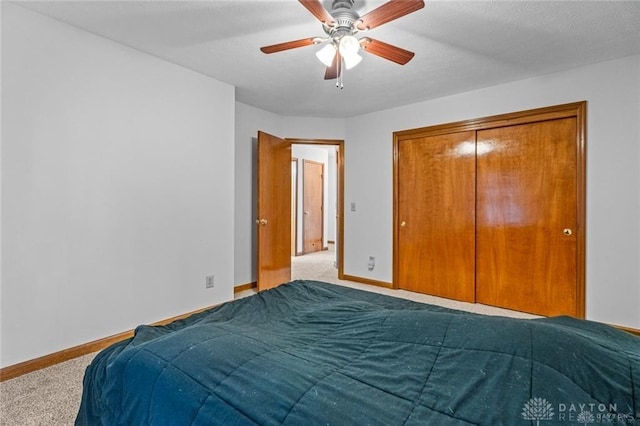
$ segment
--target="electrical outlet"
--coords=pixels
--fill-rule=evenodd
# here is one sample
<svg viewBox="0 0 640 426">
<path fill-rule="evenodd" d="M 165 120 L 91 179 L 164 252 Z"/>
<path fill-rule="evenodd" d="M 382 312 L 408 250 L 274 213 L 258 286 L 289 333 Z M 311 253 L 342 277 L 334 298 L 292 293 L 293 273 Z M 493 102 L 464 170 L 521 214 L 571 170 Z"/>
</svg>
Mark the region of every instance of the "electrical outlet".
<svg viewBox="0 0 640 426">
<path fill-rule="evenodd" d="M 354 212 L 356 211 L 356 204 L 355 202 L 351 202 L 351 211 Z"/>
<path fill-rule="evenodd" d="M 205 288 L 213 288 L 214 286 L 214 275 L 210 275 L 206 276 Z"/>
<path fill-rule="evenodd" d="M 375 265 L 375 257 L 371 256 L 369 258 L 368 266 L 368 270 L 371 271 L 374 269 Z"/>
</svg>

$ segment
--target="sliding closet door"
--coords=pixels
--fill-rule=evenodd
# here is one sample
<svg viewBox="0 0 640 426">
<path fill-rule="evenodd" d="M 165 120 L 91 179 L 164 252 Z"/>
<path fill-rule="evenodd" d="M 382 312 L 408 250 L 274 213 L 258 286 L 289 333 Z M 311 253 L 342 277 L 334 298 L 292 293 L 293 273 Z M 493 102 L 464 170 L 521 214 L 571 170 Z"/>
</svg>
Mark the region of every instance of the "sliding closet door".
<svg viewBox="0 0 640 426">
<path fill-rule="evenodd" d="M 475 300 L 474 282 L 475 172 L 475 131 L 429 136 L 404 138 L 396 141 L 396 174 L 395 178 L 396 214 L 395 272 L 394 280 L 399 288 L 449 298 L 471 302 Z"/>
<path fill-rule="evenodd" d="M 577 214 L 577 164 L 576 143 L 577 121 L 575 117 L 571 117 L 477 131 L 477 208 L 476 297 L 480 303 L 549 316 L 558 314 L 578 315 L 576 242 Z"/>
</svg>

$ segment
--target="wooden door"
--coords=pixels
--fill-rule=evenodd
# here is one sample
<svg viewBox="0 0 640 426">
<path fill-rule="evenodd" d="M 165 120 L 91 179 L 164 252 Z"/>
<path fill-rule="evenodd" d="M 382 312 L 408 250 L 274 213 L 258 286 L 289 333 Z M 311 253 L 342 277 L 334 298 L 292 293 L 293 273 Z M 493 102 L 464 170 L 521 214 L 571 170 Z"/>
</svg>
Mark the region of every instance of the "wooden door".
<svg viewBox="0 0 640 426">
<path fill-rule="evenodd" d="M 578 316 L 576 239 L 577 233 L 577 166 L 576 143 L 577 117 L 571 117 L 477 131 L 477 237 L 476 280 L 477 302 L 547 316 L 560 314 Z"/>
<path fill-rule="evenodd" d="M 292 158 L 291 163 L 291 256 L 297 256 L 298 254 L 297 246 L 298 214 L 297 215 L 298 207 L 298 158 Z"/>
<path fill-rule="evenodd" d="M 475 220 L 475 131 L 461 132 L 396 140 L 396 227 L 395 274 L 394 281 L 399 288 L 449 298 L 471 302 L 475 300 L 474 280 L 475 246 L 474 234 Z"/>
<path fill-rule="evenodd" d="M 324 164 L 308 160 L 304 160 L 303 173 L 303 253 L 309 253 L 323 250 L 323 233 L 324 211 L 323 207 L 324 193 Z"/>
<path fill-rule="evenodd" d="M 258 249 L 257 258 L 257 285 L 258 291 L 269 289 L 291 280 L 291 146 L 290 142 L 262 132 L 258 132 L 258 194 L 257 245 Z"/>
</svg>

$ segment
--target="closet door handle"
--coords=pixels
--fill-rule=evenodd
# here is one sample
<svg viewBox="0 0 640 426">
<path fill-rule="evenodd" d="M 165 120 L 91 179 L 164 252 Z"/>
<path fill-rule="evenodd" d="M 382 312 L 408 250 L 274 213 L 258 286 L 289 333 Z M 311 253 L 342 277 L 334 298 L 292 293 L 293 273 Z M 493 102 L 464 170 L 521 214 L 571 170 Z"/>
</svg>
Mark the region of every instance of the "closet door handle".
<svg viewBox="0 0 640 426">
<path fill-rule="evenodd" d="M 404 221 L 403 220 L 400 224 L 400 227 L 404 227 L 406 226 L 406 222 Z"/>
<path fill-rule="evenodd" d="M 563 234 L 566 236 L 568 236 L 572 235 L 572 230 L 568 228 L 566 228 L 563 230 Z"/>
</svg>

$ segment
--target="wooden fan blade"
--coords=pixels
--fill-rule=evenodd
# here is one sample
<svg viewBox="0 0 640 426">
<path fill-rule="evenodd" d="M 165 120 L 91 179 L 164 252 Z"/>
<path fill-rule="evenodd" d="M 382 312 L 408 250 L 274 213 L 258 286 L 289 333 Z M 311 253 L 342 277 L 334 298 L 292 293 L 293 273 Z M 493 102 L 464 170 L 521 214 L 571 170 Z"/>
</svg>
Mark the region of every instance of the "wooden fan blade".
<svg viewBox="0 0 640 426">
<path fill-rule="evenodd" d="M 300 3 L 308 10 L 320 21 L 327 25 L 331 25 L 334 20 L 332 16 L 329 13 L 323 6 L 320 0 L 299 0 Z"/>
<path fill-rule="evenodd" d="M 268 54 L 274 53 L 286 50 L 302 47 L 314 44 L 315 38 L 307 38 L 303 39 L 267 46 L 261 47 L 260 49 L 263 53 Z"/>
<path fill-rule="evenodd" d="M 340 53 L 336 52 L 331 66 L 326 68 L 324 79 L 327 80 L 335 79 L 339 77 L 341 73 L 342 66 L 341 65 L 341 58 Z"/>
<path fill-rule="evenodd" d="M 367 29 L 371 29 L 396 19 L 423 8 L 425 4 L 423 0 L 391 0 L 361 17 L 360 21 L 357 25 L 358 29 L 362 30 Z"/>
<path fill-rule="evenodd" d="M 373 39 L 367 37 L 360 40 L 361 47 L 367 52 L 402 65 L 406 64 L 408 62 L 414 57 L 414 53 L 389 44 Z"/>
</svg>

